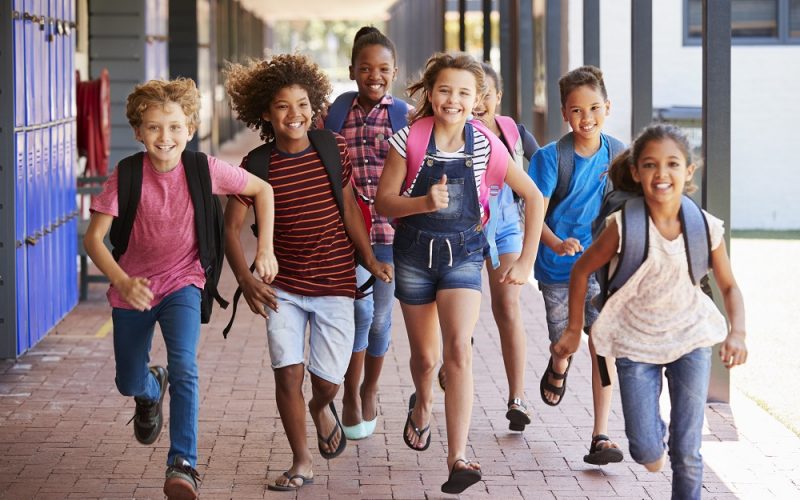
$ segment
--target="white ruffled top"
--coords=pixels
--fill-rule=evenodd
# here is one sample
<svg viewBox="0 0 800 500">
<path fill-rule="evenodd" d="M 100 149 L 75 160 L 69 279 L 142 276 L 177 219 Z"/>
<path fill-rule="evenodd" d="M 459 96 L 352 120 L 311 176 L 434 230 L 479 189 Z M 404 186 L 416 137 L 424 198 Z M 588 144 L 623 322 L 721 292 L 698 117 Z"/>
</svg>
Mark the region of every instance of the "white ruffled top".
<svg viewBox="0 0 800 500">
<path fill-rule="evenodd" d="M 683 235 L 671 241 L 662 237 L 651 218 L 649 224 L 649 247 L 646 260 L 622 288 L 608 299 L 592 328 L 592 338 L 598 355 L 629 358 L 633 361 L 656 364 L 670 363 L 697 348 L 711 346 L 724 340 L 728 330 L 725 319 L 711 299 L 690 279 Z M 724 232 L 724 222 L 704 211 L 709 228 L 712 249 L 716 249 L 721 243 Z M 621 211 L 608 216 L 607 223 L 614 219 L 621 236 L 622 232 Z M 611 262 L 611 270 L 616 264 L 617 256 Z"/>
</svg>

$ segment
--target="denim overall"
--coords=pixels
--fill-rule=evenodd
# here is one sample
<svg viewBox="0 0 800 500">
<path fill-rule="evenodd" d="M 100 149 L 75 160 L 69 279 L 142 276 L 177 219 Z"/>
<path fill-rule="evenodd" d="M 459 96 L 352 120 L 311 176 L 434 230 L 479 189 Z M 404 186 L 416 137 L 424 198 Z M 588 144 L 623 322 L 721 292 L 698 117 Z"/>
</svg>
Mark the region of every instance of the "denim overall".
<svg viewBox="0 0 800 500">
<path fill-rule="evenodd" d="M 481 222 L 480 206 L 473 168 L 474 129 L 468 122 L 465 126 L 465 157 L 445 160 L 433 160 L 436 150 L 434 134 L 430 137 L 423 165 L 420 169 L 411 192 L 411 197 L 426 196 L 431 186 L 438 183 L 446 173 L 449 198 L 449 206 L 440 210 L 403 217 L 397 228 L 393 245 L 396 273 L 396 285 L 395 296 L 403 302 L 411 304 L 426 304 L 434 301 L 436 290 L 451 288 L 467 288 L 480 290 L 480 272 L 483 262 L 483 249 L 487 245 Z"/>
</svg>

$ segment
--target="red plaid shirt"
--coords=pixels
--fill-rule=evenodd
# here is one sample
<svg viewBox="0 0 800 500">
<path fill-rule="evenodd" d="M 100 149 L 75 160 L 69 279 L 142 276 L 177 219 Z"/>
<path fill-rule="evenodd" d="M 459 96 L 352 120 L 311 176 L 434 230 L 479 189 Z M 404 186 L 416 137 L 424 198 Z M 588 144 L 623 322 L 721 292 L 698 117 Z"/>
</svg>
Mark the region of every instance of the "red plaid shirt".
<svg viewBox="0 0 800 500">
<path fill-rule="evenodd" d="M 394 230 L 387 219 L 376 212 L 374 208 L 374 201 L 378 183 L 389 148 L 388 140 L 393 133 L 390 124 L 388 108 L 393 102 L 393 97 L 388 94 L 366 114 L 355 98 L 340 133 L 345 138 L 353 168 L 353 177 L 358 193 L 364 200 L 369 202 L 372 219 L 370 238 L 372 244 L 393 244 Z"/>
</svg>

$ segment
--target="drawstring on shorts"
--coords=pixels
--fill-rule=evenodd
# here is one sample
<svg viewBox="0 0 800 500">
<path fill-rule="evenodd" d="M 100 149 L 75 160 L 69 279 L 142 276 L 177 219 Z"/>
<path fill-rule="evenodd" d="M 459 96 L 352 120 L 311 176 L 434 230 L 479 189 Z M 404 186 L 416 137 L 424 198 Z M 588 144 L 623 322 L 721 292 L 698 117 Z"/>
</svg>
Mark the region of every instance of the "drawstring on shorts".
<svg viewBox="0 0 800 500">
<path fill-rule="evenodd" d="M 449 261 L 448 266 L 452 268 L 453 262 L 453 256 L 452 247 L 450 241 L 446 237 L 445 241 L 447 245 L 449 252 Z M 429 269 L 432 268 L 433 246 L 435 239 L 431 238 L 429 242 Z"/>
</svg>

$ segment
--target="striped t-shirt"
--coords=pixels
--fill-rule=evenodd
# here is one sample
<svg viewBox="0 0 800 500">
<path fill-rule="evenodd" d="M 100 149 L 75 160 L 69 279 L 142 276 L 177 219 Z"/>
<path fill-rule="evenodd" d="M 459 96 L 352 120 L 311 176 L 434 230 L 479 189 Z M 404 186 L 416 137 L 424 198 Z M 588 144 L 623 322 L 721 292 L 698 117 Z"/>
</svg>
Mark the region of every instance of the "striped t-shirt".
<svg viewBox="0 0 800 500">
<path fill-rule="evenodd" d="M 475 179 L 476 189 L 480 192 L 481 181 L 486 170 L 490 154 L 490 144 L 486 136 L 477 129 L 474 129 L 473 157 L 473 172 Z M 401 157 L 406 158 L 406 149 L 409 131 L 409 126 L 403 128 L 393 135 L 389 140 L 390 144 L 399 153 Z M 434 160 L 444 161 L 465 158 L 464 147 L 461 147 L 457 152 L 446 152 L 442 151 L 437 148 L 433 157 Z M 409 198 L 419 175 L 419 170 L 416 176 L 408 187 L 402 194 Z M 484 209 L 482 205 L 480 207 L 482 218 Z M 427 141 L 424 146 L 427 148 Z"/>
<path fill-rule="evenodd" d="M 316 150 L 310 147 L 304 151 L 296 154 L 283 153 L 274 147 L 271 152 L 268 180 L 274 191 L 275 207 L 274 251 L 279 267 L 279 272 L 272 284 L 285 291 L 306 296 L 345 296 L 354 298 L 356 285 L 354 261 L 354 247 L 346 233 L 327 173 Z M 336 135 L 342 163 L 343 186 L 349 186 L 352 168 L 344 138 Z M 236 198 L 247 205 L 252 205 L 252 199 L 241 196 Z M 241 166 L 246 169 L 246 157 Z"/>
</svg>

